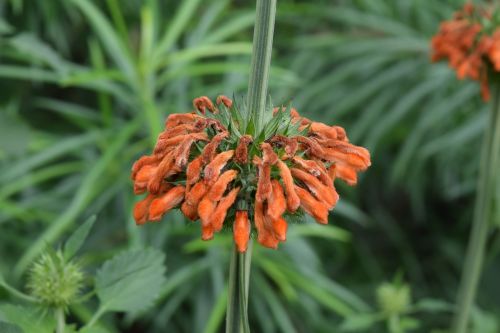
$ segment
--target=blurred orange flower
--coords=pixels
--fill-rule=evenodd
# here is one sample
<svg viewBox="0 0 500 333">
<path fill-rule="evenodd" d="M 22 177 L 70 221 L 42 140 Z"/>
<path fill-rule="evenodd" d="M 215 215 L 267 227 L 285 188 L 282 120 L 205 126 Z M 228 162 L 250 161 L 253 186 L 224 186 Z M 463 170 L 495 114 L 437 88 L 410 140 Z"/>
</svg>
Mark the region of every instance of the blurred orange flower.
<svg viewBox="0 0 500 333">
<path fill-rule="evenodd" d="M 487 7 L 476 6 L 468 3 L 460 11 L 456 12 L 451 20 L 442 22 L 438 32 L 432 39 L 431 43 L 432 49 L 432 60 L 437 61 L 447 59 L 449 64 L 456 72 L 459 79 L 469 78 L 480 82 L 482 96 L 485 101 L 489 101 L 490 95 L 488 82 L 490 69 L 496 71 L 500 71 L 500 29 L 492 18 L 497 16 L 498 9 L 491 6 Z"/>
</svg>

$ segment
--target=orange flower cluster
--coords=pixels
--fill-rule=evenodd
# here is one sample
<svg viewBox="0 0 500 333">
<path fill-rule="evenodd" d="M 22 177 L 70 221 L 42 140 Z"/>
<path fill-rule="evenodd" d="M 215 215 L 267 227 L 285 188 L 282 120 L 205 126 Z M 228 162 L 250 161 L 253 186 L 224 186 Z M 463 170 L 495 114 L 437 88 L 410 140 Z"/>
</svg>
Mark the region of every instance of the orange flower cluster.
<svg viewBox="0 0 500 333">
<path fill-rule="evenodd" d="M 439 30 L 432 40 L 432 47 L 433 49 L 432 60 L 437 61 L 444 59 L 448 59 L 450 67 L 456 69 L 458 79 L 469 78 L 480 82 L 482 95 L 485 101 L 489 100 L 490 96 L 488 81 L 488 76 L 489 68 L 492 67 L 496 72 L 500 72 L 500 27 L 496 27 L 492 19 L 496 14 L 494 9 L 490 7 L 486 8 L 477 7 L 469 3 L 464 6 L 462 10 L 455 13 L 453 19 L 448 21 L 442 22 Z"/>
<path fill-rule="evenodd" d="M 239 130 L 232 131 L 217 118 L 221 110 L 232 110 L 232 101 L 224 96 L 218 96 L 216 105 L 208 98 L 204 96 L 193 100 L 195 111 L 191 113 L 170 115 L 151 155 L 141 157 L 131 168 L 135 194 L 147 193 L 146 197 L 135 205 L 133 214 L 137 224 L 141 225 L 149 221 L 158 221 L 170 210 L 178 206 L 188 219 L 201 221 L 202 239 L 208 240 L 225 225 L 232 228 L 238 251 L 245 252 L 253 225 L 256 231 L 258 243 L 270 248 L 277 248 L 278 244 L 286 240 L 287 223 L 284 216 L 302 211 L 310 215 L 320 223 L 328 223 L 328 212 L 334 208 L 339 197 L 334 186 L 334 179 L 339 178 L 353 186 L 357 181 L 357 172 L 365 170 L 370 164 L 370 155 L 367 149 L 350 144 L 343 128 L 311 121 L 301 116 L 293 109 L 289 112 L 283 108 L 274 108 L 274 117 L 288 117 L 291 126 L 296 129 L 296 135 L 283 135 L 276 130 L 267 137 L 257 135 L 241 134 Z"/>
</svg>

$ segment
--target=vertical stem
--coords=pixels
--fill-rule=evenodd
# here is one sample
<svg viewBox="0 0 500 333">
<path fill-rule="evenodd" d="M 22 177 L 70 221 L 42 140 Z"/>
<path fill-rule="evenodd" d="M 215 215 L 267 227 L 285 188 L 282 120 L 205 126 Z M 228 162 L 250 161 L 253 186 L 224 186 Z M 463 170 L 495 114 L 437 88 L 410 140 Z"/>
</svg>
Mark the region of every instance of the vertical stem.
<svg viewBox="0 0 500 333">
<path fill-rule="evenodd" d="M 254 29 L 252 58 L 247 100 L 247 104 L 250 118 L 254 120 L 255 126 L 255 133 L 260 133 L 263 127 L 265 109 L 267 96 L 269 71 L 271 59 L 272 47 L 277 0 L 257 0 L 256 9 L 256 20 Z M 230 265 L 228 292 L 228 301 L 226 319 L 226 333 L 249 333 L 250 331 L 248 320 L 248 298 L 252 248 L 252 242 L 250 239 L 246 253 L 239 253 L 233 243 L 233 248 Z"/>
<path fill-rule="evenodd" d="M 256 133 L 260 133 L 261 129 L 263 128 L 264 116 L 268 91 L 268 81 L 271 58 L 274 28 L 276 9 L 276 4 L 277 0 L 257 0 L 256 11 L 256 21 L 254 29 L 252 58 L 250 75 L 247 100 L 248 109 L 249 113 L 255 121 Z"/>
<path fill-rule="evenodd" d="M 58 308 L 55 310 L 56 326 L 56 333 L 64 333 L 65 329 L 65 317 L 63 308 Z"/>
<path fill-rule="evenodd" d="M 246 253 L 238 253 L 235 244 L 233 247 L 230 264 L 228 288 L 228 301 L 226 317 L 226 333 L 249 333 L 250 331 L 248 319 L 248 304 L 249 280 L 251 264 L 252 248 L 252 241 L 250 239 Z"/>
<path fill-rule="evenodd" d="M 488 232 L 490 228 L 492 205 L 496 180 L 496 174 L 498 171 L 498 157 L 500 150 L 500 82 L 495 82 L 492 86 L 493 98 L 491 111 L 487 130 L 485 134 L 482 151 L 479 177 L 474 212 L 472 231 L 470 237 L 457 300 L 457 307 L 453 324 L 453 333 L 466 333 L 468 330 L 468 325 L 471 311 L 476 295 L 478 287 L 485 254 Z"/>
</svg>

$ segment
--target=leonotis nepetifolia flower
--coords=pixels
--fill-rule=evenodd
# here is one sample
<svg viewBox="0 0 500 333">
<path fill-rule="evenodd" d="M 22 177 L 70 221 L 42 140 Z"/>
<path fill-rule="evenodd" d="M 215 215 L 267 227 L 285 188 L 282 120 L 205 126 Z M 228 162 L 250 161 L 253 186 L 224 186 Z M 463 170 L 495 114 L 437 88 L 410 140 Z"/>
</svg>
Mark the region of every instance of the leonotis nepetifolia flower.
<svg viewBox="0 0 500 333">
<path fill-rule="evenodd" d="M 469 78 L 480 82 L 482 95 L 485 101 L 489 100 L 490 96 L 489 85 L 489 71 L 500 72 L 500 8 L 497 4 L 484 6 L 474 5 L 468 2 L 461 10 L 455 13 L 452 19 L 441 23 L 439 31 L 432 39 L 432 61 L 438 61 L 444 59 L 448 60 L 450 67 L 456 70 L 457 76 L 460 79 Z"/>
<path fill-rule="evenodd" d="M 237 249 L 241 252 L 245 252 L 252 229 L 256 230 L 258 243 L 273 249 L 286 240 L 287 223 L 286 217 L 304 212 L 311 215 L 317 222 L 324 224 L 328 223 L 328 212 L 334 208 L 339 198 L 334 185 L 334 179 L 339 178 L 351 185 L 357 184 L 357 173 L 370 167 L 370 154 L 366 149 L 349 143 L 345 130 L 338 126 L 330 126 L 301 117 L 295 109 L 282 107 L 274 109 L 264 128 L 257 133 L 253 119 L 246 119 L 235 104 L 226 96 L 219 96 L 214 104 L 208 97 L 204 96 L 193 100 L 195 111 L 183 114 L 171 114 L 166 120 L 165 129 L 159 136 L 152 154 L 139 158 L 131 168 L 135 194 L 148 193 L 145 198 L 135 204 L 133 215 L 137 224 L 141 225 L 149 221 L 160 221 L 166 212 L 179 206 L 184 215 L 192 221 L 201 220 L 202 239 L 209 240 L 224 227 L 232 228 Z"/>
</svg>

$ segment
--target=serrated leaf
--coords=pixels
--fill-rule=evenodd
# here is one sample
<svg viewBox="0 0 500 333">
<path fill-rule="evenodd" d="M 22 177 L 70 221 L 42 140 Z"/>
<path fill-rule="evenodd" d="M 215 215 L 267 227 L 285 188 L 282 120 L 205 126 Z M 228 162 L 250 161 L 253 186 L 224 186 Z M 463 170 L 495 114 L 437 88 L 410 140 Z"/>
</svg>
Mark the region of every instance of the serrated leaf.
<svg viewBox="0 0 500 333">
<path fill-rule="evenodd" d="M 5 322 L 19 326 L 22 330 L 22 332 L 29 333 L 33 332 L 40 333 L 52 333 L 55 329 L 55 322 L 52 316 L 47 316 L 45 311 L 30 307 L 19 306 L 19 305 L 4 304 L 0 306 L 0 319 Z M 4 333 L 1 329 L 0 332 Z"/>
<path fill-rule="evenodd" d="M 101 303 L 101 308 L 105 311 L 122 311 L 127 312 L 138 311 L 151 306 L 158 295 L 165 280 L 164 274 L 166 270 L 164 263 L 165 258 L 163 253 L 157 250 L 151 249 L 144 250 L 133 250 L 125 252 L 104 263 L 103 267 L 96 273 L 96 291 Z"/>
<path fill-rule="evenodd" d="M 63 253 L 65 260 L 69 260 L 76 254 L 83 244 L 89 233 L 96 219 L 95 214 L 86 220 L 69 238 L 65 244 L 64 248 Z"/>
</svg>

